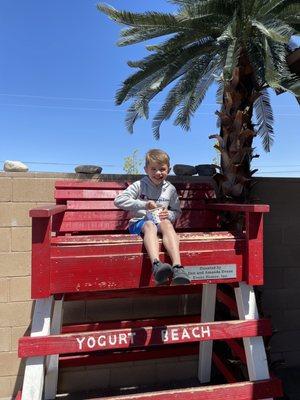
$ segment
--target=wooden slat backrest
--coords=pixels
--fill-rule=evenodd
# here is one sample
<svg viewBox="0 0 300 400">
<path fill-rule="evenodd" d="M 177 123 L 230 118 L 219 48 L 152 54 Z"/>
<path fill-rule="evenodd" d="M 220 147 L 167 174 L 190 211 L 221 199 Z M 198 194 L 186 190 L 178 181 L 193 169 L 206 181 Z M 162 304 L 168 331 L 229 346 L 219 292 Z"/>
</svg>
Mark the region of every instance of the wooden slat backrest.
<svg viewBox="0 0 300 400">
<path fill-rule="evenodd" d="M 108 231 L 123 232 L 127 230 L 129 220 L 133 215 L 129 212 L 123 211 L 116 208 L 113 201 L 116 196 L 128 187 L 131 182 L 109 182 L 77 181 L 57 181 L 55 187 L 55 197 L 57 204 L 67 204 L 67 210 L 64 214 L 63 218 L 58 217 L 54 225 L 58 234 L 70 233 L 97 232 L 104 232 Z M 213 198 L 215 194 L 212 186 L 207 183 L 192 183 L 172 182 L 176 188 L 181 201 L 182 215 L 176 224 L 176 228 L 180 230 L 207 230 L 216 229 L 217 223 L 214 213 L 204 210 L 204 201 L 208 198 Z"/>
</svg>

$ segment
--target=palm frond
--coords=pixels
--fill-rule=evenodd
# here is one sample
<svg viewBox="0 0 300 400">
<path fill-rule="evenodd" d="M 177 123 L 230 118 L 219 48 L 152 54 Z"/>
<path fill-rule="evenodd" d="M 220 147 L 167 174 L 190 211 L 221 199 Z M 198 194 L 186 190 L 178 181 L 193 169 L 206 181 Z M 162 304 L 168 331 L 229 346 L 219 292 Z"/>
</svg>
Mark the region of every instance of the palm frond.
<svg viewBox="0 0 300 400">
<path fill-rule="evenodd" d="M 155 27 L 160 27 L 164 28 L 168 27 L 170 28 L 179 27 L 179 20 L 173 15 L 169 13 L 154 12 L 136 13 L 131 12 L 127 11 L 120 11 L 109 5 L 105 4 L 98 4 L 97 8 L 104 13 L 110 18 L 115 21 L 122 24 L 132 26 Z"/>
<path fill-rule="evenodd" d="M 256 11 L 257 11 L 257 15 L 262 16 L 267 15 L 273 12 L 275 12 L 276 8 L 277 8 L 282 4 L 286 3 L 286 0 L 272 0 L 264 1 L 266 0 L 261 0 L 256 2 L 258 7 Z"/>
<path fill-rule="evenodd" d="M 116 100 L 116 104 L 121 104 L 127 97 L 129 90 L 136 85 L 140 83 L 158 71 L 165 67 L 170 66 L 175 73 L 187 62 L 192 59 L 198 54 L 200 55 L 203 50 L 203 45 L 197 43 L 189 47 L 182 49 L 177 49 L 171 52 L 163 54 L 159 53 L 152 55 L 147 58 L 145 63 L 143 69 L 139 71 L 132 75 L 124 81 L 123 86 L 117 93 Z"/>
<path fill-rule="evenodd" d="M 297 2 L 287 5 L 283 8 L 280 12 L 276 13 L 276 17 L 281 20 L 286 22 L 289 23 L 290 18 L 295 18 L 295 21 L 299 21 L 300 17 L 300 5 L 298 0 L 297 1 Z"/>
<path fill-rule="evenodd" d="M 260 21 L 256 20 L 252 20 L 251 22 L 252 26 L 257 28 L 263 35 L 273 40 L 274 41 L 287 44 L 289 42 L 290 38 L 294 32 L 292 28 L 284 23 L 273 19 L 269 19 L 271 20 Z"/>
<path fill-rule="evenodd" d="M 224 83 L 223 79 L 216 79 L 218 87 L 217 86 L 216 95 L 216 103 L 221 104 L 223 103 L 224 87 Z"/>
<path fill-rule="evenodd" d="M 297 4 L 298 0 L 272 0 L 264 1 L 266 0 L 261 0 L 259 9 L 257 11 L 257 15 L 261 16 L 268 15 L 278 15 L 282 11 L 292 4 Z"/>
<path fill-rule="evenodd" d="M 193 4 L 195 0 L 168 0 L 168 2 L 178 5 L 186 5 Z"/>
<path fill-rule="evenodd" d="M 154 136 L 157 140 L 160 136 L 160 127 L 163 121 L 169 119 L 172 114 L 176 108 L 182 101 L 187 93 L 193 90 L 209 64 L 209 57 L 203 55 L 203 57 L 193 62 L 179 81 L 170 91 L 163 105 L 158 112 L 154 117 L 152 127 Z"/>
<path fill-rule="evenodd" d="M 185 5 L 181 11 L 181 14 L 187 17 L 192 18 L 203 15 L 210 15 L 212 14 L 216 16 L 222 17 L 224 18 L 225 16 L 229 17 L 233 15 L 234 5 L 237 2 L 234 0 L 206 0 L 202 1 L 195 1 L 191 3 Z"/>
<path fill-rule="evenodd" d="M 275 64 L 273 59 L 273 55 L 270 48 L 268 41 L 265 37 L 263 41 L 263 45 L 265 60 L 265 80 L 268 85 L 275 90 L 282 89 L 281 84 L 280 86 L 281 79 L 279 71 L 276 70 Z"/>
<path fill-rule="evenodd" d="M 179 30 L 176 28 L 167 28 L 157 27 L 153 28 L 137 27 L 130 27 L 132 28 L 127 28 L 121 31 L 121 38 L 117 41 L 117 45 L 121 47 L 121 46 L 125 46 L 138 43 L 152 39 L 158 37 L 171 34 Z"/>
<path fill-rule="evenodd" d="M 183 129 L 188 130 L 190 129 L 191 118 L 201 104 L 209 88 L 214 81 L 214 74 L 219 67 L 218 63 L 212 61 L 210 67 L 209 65 L 208 70 L 202 78 L 198 81 L 193 90 L 190 91 L 185 97 L 181 103 L 177 116 L 174 122 L 175 125 L 180 125 Z"/>
<path fill-rule="evenodd" d="M 194 43 L 198 43 L 198 44 L 203 46 L 203 50 L 206 51 L 211 49 L 213 44 L 214 44 L 214 40 L 211 36 L 207 36 L 201 37 L 200 33 L 196 31 L 192 33 L 180 33 L 176 35 L 159 45 L 155 45 L 147 46 L 148 51 L 155 51 L 165 53 L 163 52 L 168 52 L 180 49 L 186 46 L 191 45 Z"/>
<path fill-rule="evenodd" d="M 265 83 L 265 71 L 266 67 L 265 62 L 265 53 L 261 42 L 261 38 L 254 34 L 253 37 L 250 37 L 246 44 L 247 54 L 249 58 L 250 63 L 253 67 L 256 82 L 258 86 L 258 91 Z"/>
<path fill-rule="evenodd" d="M 230 80 L 232 77 L 233 70 L 236 66 L 238 62 L 239 54 L 239 47 L 237 44 L 237 40 L 235 37 L 232 42 L 228 47 L 227 51 L 226 60 L 223 70 L 224 78 L 226 80 Z"/>
<path fill-rule="evenodd" d="M 267 152 L 269 152 L 274 140 L 273 123 L 274 122 L 272 109 L 271 107 L 269 95 L 267 89 L 261 90 L 261 95 L 254 103 L 254 108 L 256 115 L 258 126 L 257 133 L 262 139 L 263 148 Z"/>
</svg>

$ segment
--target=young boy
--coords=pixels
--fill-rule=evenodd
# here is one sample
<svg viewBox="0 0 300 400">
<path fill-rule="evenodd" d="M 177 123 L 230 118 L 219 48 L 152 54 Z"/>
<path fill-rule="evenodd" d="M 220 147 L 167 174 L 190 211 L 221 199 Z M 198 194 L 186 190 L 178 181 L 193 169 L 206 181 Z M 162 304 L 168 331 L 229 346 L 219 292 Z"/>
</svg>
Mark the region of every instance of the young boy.
<svg viewBox="0 0 300 400">
<path fill-rule="evenodd" d="M 190 280 L 186 271 L 181 264 L 178 237 L 174 229 L 173 224 L 181 213 L 179 200 L 175 187 L 169 182 L 166 179 L 170 170 L 170 160 L 168 154 L 161 150 L 157 149 L 147 151 L 144 168 L 147 176 L 133 183 L 129 187 L 116 197 L 114 202 L 117 207 L 125 210 L 129 210 L 133 212 L 133 217 L 129 222 L 129 232 L 133 234 L 139 234 L 143 237 L 144 243 L 152 264 L 153 275 L 157 285 L 162 285 L 172 278 L 172 284 L 176 285 L 189 284 Z M 162 235 L 163 244 L 169 255 L 172 262 L 172 266 L 159 260 L 159 251 L 158 232 Z M 160 210 L 159 217 L 160 221 L 157 225 L 151 220 L 147 218 L 147 211 L 155 209 L 160 206 Z"/>
</svg>

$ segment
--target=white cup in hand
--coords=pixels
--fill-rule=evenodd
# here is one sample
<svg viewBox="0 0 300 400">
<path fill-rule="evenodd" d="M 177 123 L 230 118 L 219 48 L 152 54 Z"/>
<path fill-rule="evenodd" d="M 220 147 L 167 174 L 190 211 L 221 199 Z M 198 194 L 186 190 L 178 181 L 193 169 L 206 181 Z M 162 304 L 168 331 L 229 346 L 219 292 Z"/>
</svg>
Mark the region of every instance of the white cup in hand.
<svg viewBox="0 0 300 400">
<path fill-rule="evenodd" d="M 148 220 L 150 220 L 155 224 L 159 224 L 161 221 L 159 215 L 161 213 L 162 209 L 162 207 L 157 207 L 157 208 L 149 210 L 147 210 L 146 216 Z"/>
</svg>

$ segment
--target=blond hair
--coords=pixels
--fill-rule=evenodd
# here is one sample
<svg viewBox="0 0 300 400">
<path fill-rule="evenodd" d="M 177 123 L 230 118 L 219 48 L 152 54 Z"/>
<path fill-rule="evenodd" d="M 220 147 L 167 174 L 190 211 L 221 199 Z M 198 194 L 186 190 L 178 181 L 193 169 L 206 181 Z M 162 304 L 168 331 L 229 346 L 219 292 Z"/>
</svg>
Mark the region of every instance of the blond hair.
<svg viewBox="0 0 300 400">
<path fill-rule="evenodd" d="M 146 167 L 148 166 L 150 162 L 153 162 L 161 164 L 167 164 L 169 168 L 170 164 L 170 159 L 168 154 L 162 150 L 158 149 L 150 149 L 146 154 L 145 159 L 145 163 Z"/>
</svg>

